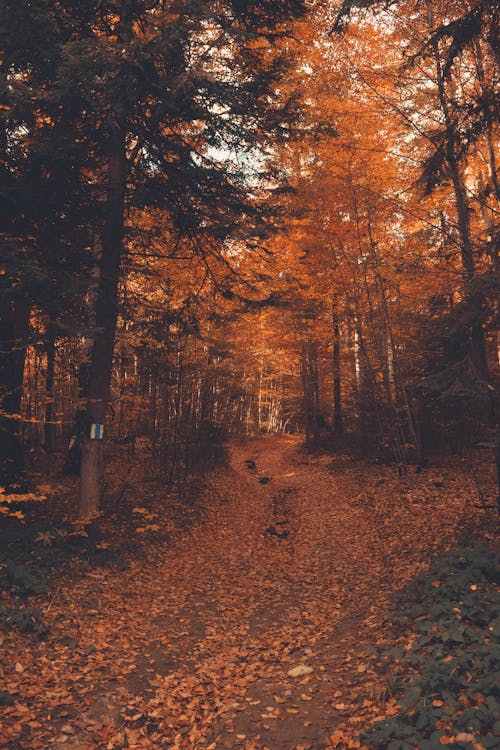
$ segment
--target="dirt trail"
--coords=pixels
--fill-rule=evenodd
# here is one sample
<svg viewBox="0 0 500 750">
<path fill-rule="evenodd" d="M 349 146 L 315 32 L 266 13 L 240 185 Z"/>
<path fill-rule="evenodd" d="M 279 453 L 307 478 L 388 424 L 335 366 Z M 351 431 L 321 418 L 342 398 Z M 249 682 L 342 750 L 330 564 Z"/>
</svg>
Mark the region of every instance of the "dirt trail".
<svg viewBox="0 0 500 750">
<path fill-rule="evenodd" d="M 147 560 L 133 561 L 127 570 L 83 573 L 81 579 L 64 582 L 51 606 L 52 636 L 36 648 L 28 643 L 17 658 L 23 672 L 11 670 L 5 680 L 18 678 L 19 706 L 26 706 L 26 720 L 7 712 L 7 725 L 20 724 L 19 737 L 3 745 L 12 749 L 62 747 L 77 750 L 101 748 L 185 748 L 189 750 L 228 748 L 283 750 L 348 747 L 364 702 L 365 714 L 376 713 L 383 697 L 365 652 L 374 643 L 390 594 L 418 571 L 431 550 L 449 544 L 467 511 L 463 477 L 429 471 L 425 477 L 397 480 L 392 470 L 379 468 L 362 471 L 357 466 L 326 458 L 310 458 L 300 452 L 297 439 L 282 437 L 247 441 L 231 446 L 231 467 L 214 475 L 206 489 L 207 509 L 202 519 L 171 548 L 152 548 Z M 294 678 L 287 673 L 299 665 L 306 674 Z"/>
</svg>

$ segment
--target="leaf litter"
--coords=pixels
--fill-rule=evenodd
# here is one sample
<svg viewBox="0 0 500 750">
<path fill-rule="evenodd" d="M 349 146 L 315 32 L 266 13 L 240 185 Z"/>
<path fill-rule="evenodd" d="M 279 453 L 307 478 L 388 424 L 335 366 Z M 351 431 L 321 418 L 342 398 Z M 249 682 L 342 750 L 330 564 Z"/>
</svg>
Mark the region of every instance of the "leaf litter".
<svg viewBox="0 0 500 750">
<path fill-rule="evenodd" d="M 4 748 L 39 750 L 59 746 L 75 750 L 133 748 L 283 750 L 361 747 L 357 736 L 361 727 L 395 714 L 399 708 L 390 691 L 390 674 L 382 678 L 373 647 L 387 639 L 385 613 L 392 593 L 426 567 L 432 553 L 450 547 L 468 519 L 475 496 L 464 472 L 441 469 L 399 479 L 392 468 L 302 455 L 295 437 L 276 437 L 232 444 L 230 467 L 213 474 L 204 492 L 204 514 L 172 544 L 148 542 L 142 555 L 131 555 L 126 569 L 73 570 L 61 579 L 56 598 L 36 597 L 51 626 L 45 641 L 27 637 L 14 630 L 4 632 L 3 641 L 2 691 L 10 698 L 1 705 L 0 734 Z M 265 533 L 276 521 L 276 508 L 289 533 L 285 539 Z M 136 505 L 133 516 L 148 519 L 149 510 Z M 263 484 L 258 477 L 273 479 Z"/>
</svg>

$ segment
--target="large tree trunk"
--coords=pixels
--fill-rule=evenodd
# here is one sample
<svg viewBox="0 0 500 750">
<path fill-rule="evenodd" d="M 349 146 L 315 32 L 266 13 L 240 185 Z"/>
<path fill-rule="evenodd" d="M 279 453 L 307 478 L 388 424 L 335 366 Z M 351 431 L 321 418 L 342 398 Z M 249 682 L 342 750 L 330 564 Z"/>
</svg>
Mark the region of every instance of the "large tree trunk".
<svg viewBox="0 0 500 750">
<path fill-rule="evenodd" d="M 109 397 L 112 364 L 118 309 L 118 283 L 123 244 L 123 226 L 125 191 L 128 168 L 126 153 L 126 134 L 124 129 L 117 129 L 110 140 L 110 152 L 107 193 L 105 209 L 105 221 L 102 238 L 102 250 L 99 282 L 95 303 L 95 329 L 90 366 L 86 415 L 87 422 L 82 442 L 80 499 L 79 514 L 82 519 L 98 514 L 103 491 L 104 449 L 103 439 L 98 439 L 97 434 L 102 436 L 105 426 Z M 101 428 L 91 428 L 98 424 Z"/>
<path fill-rule="evenodd" d="M 458 148 L 460 140 L 456 124 L 451 114 L 438 43 L 434 42 L 434 51 L 439 101 L 444 120 L 446 130 L 445 151 L 449 174 L 452 184 L 460 238 L 460 246 L 464 283 L 464 291 L 470 305 L 472 317 L 470 328 L 471 354 L 475 364 L 481 374 L 487 374 L 487 364 L 482 320 L 484 300 L 481 295 L 470 290 L 476 275 L 473 244 L 470 227 L 469 208 L 466 190 L 459 166 Z"/>
<path fill-rule="evenodd" d="M 76 476 L 80 474 L 81 464 L 81 446 L 87 423 L 85 408 L 79 405 L 74 415 L 74 423 L 64 464 L 62 468 L 62 474 L 65 476 Z M 89 362 L 84 355 L 84 361 L 80 361 L 77 380 L 78 386 L 77 391 L 79 404 L 88 398 L 88 386 Z M 87 343 L 90 350 L 90 343 Z"/>
<path fill-rule="evenodd" d="M 446 157 L 453 188 L 460 236 L 461 258 L 463 270 L 465 296 L 469 304 L 471 320 L 469 327 L 470 357 L 483 384 L 487 401 L 486 420 L 488 427 L 495 433 L 499 432 L 498 417 L 496 412 L 495 391 L 491 383 L 483 324 L 484 310 L 486 302 L 482 293 L 474 289 L 474 284 L 476 273 L 473 242 L 470 227 L 469 208 L 466 190 L 459 166 L 459 149 L 460 137 L 453 119 L 451 115 L 438 43 L 434 42 L 434 46 L 439 100 L 446 129 Z M 500 509 L 500 445 L 497 444 L 493 450 L 498 482 L 498 503 Z M 496 178 L 496 165 L 494 161 L 489 164 L 493 172 L 492 179 Z M 493 183 L 496 191 L 499 184 Z"/>
<path fill-rule="evenodd" d="M 23 379 L 27 340 L 29 331 L 30 307 L 26 300 L 10 295 L 4 291 L 4 298 L 0 303 L 0 485 L 8 489 L 15 485 L 20 478 L 24 467 L 24 450 L 20 430 L 21 424 L 20 413 L 23 388 Z"/>
</svg>

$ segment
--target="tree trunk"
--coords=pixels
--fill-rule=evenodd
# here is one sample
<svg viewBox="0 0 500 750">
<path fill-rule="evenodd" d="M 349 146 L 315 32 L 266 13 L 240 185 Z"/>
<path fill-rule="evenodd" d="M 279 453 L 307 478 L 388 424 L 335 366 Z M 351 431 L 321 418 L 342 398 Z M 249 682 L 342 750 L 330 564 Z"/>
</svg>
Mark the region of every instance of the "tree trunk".
<svg viewBox="0 0 500 750">
<path fill-rule="evenodd" d="M 352 362 L 354 373 L 354 388 L 355 410 L 355 415 L 358 420 L 361 408 L 360 405 L 360 401 L 362 381 L 361 364 L 359 340 L 359 324 L 358 319 L 355 315 L 351 330 L 352 338 Z"/>
<path fill-rule="evenodd" d="M 498 433 L 498 420 L 496 412 L 495 393 L 494 388 L 490 382 L 490 377 L 483 324 L 485 301 L 483 294 L 473 289 L 476 272 L 469 218 L 469 209 L 465 186 L 460 172 L 458 155 L 459 135 L 450 112 L 449 101 L 447 96 L 438 43 L 434 42 L 434 47 L 439 99 L 446 129 L 446 157 L 453 186 L 461 243 L 461 257 L 463 269 L 465 295 L 469 304 L 472 321 L 469 325 L 471 359 L 484 386 L 488 405 L 486 419 L 488 426 L 494 433 Z M 498 487 L 498 503 L 500 509 L 500 444 L 494 448 L 494 458 L 497 471 Z M 496 165 L 494 161 L 489 165 L 493 172 L 492 179 L 496 178 Z M 498 184 L 493 183 L 496 191 Z"/>
<path fill-rule="evenodd" d="M 343 433 L 343 419 L 341 393 L 341 380 L 340 357 L 340 329 L 337 312 L 335 306 L 333 306 L 332 315 L 333 347 L 332 369 L 333 371 L 333 434 L 340 437 Z"/>
<path fill-rule="evenodd" d="M 470 290 L 476 274 L 472 239 L 470 228 L 469 208 L 465 186 L 460 172 L 458 158 L 458 147 L 459 137 L 450 110 L 438 44 L 435 41 L 434 50 L 439 100 L 446 130 L 446 159 L 450 176 L 452 181 L 460 238 L 461 259 L 463 271 L 465 293 L 470 305 L 472 317 L 470 328 L 471 354 L 472 359 L 480 374 L 488 379 L 488 372 L 482 320 L 484 301 L 481 295 Z"/>
<path fill-rule="evenodd" d="M 105 426 L 109 397 L 113 353 L 118 310 L 118 283 L 123 244 L 123 223 L 125 194 L 128 165 L 126 154 L 126 129 L 117 129 L 110 139 L 110 151 L 107 192 L 105 208 L 105 223 L 103 228 L 99 283 L 95 303 L 95 326 L 89 375 L 85 430 L 82 441 L 80 499 L 79 514 L 82 519 L 98 514 L 103 490 L 104 449 L 102 437 Z M 93 424 L 102 426 L 93 429 Z"/>
<path fill-rule="evenodd" d="M 492 122 L 495 116 L 493 109 L 494 109 L 495 95 L 490 89 L 485 75 L 482 50 L 480 41 L 476 40 L 474 44 L 474 49 L 476 56 L 476 69 L 478 79 L 481 85 L 482 95 L 488 106 L 489 110 L 486 120 L 486 132 L 485 132 L 488 151 L 488 159 L 489 175 L 492 187 L 497 200 L 500 200 L 500 184 L 498 178 Z"/>
<path fill-rule="evenodd" d="M 26 300 L 13 296 L 9 299 L 3 299 L 0 304 L 0 485 L 8 489 L 18 481 L 24 468 L 24 448 L 20 432 L 21 422 L 20 414 L 27 340 L 29 328 L 30 307 Z"/>
<path fill-rule="evenodd" d="M 313 394 L 313 437 L 315 445 L 319 442 L 320 420 L 319 387 L 318 358 L 318 346 L 317 341 L 311 342 L 310 357 L 311 379 Z"/>
<path fill-rule="evenodd" d="M 49 322 L 47 331 L 46 372 L 45 382 L 46 400 L 44 426 L 44 448 L 49 453 L 53 452 L 54 446 L 54 387 L 55 364 L 56 340 L 52 322 Z"/>
<path fill-rule="evenodd" d="M 311 414 L 312 406 L 311 401 L 310 386 L 308 362 L 308 342 L 306 338 L 303 339 L 301 349 L 301 373 L 303 397 L 304 413 L 305 440 L 308 447 L 311 445 Z"/>
</svg>

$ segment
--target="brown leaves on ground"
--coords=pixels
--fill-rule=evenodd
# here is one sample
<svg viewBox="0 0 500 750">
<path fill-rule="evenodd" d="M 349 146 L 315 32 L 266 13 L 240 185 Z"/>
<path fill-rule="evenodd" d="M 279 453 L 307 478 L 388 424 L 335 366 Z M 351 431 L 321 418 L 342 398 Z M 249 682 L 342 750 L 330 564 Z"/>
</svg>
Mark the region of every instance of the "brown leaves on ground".
<svg viewBox="0 0 500 750">
<path fill-rule="evenodd" d="M 212 478 L 205 493 L 206 514 L 172 545 L 153 546 L 139 559 L 132 557 L 126 570 L 75 570 L 62 578 L 52 597 L 38 602 L 51 626 L 48 639 L 41 642 L 15 632 L 4 633 L 2 684 L 9 698 L 3 706 L 0 733 L 6 748 L 38 750 L 59 746 L 73 750 L 133 748 L 279 750 L 360 747 L 355 737 L 361 727 L 397 712 L 397 704 L 390 694 L 390 677 L 381 681 L 380 668 L 369 648 L 384 639 L 383 613 L 392 593 L 425 566 L 431 552 L 448 547 L 467 516 L 474 490 L 462 472 L 437 469 L 399 479 L 393 469 L 303 456 L 292 438 L 272 438 L 233 446 L 231 467 Z M 142 503 L 134 510 L 142 525 L 157 522 Z M 268 533 L 270 526 L 288 531 L 286 538 Z M 256 461 L 256 471 L 248 470 L 245 460 Z M 265 485 L 258 481 L 262 475 L 272 479 Z"/>
</svg>

